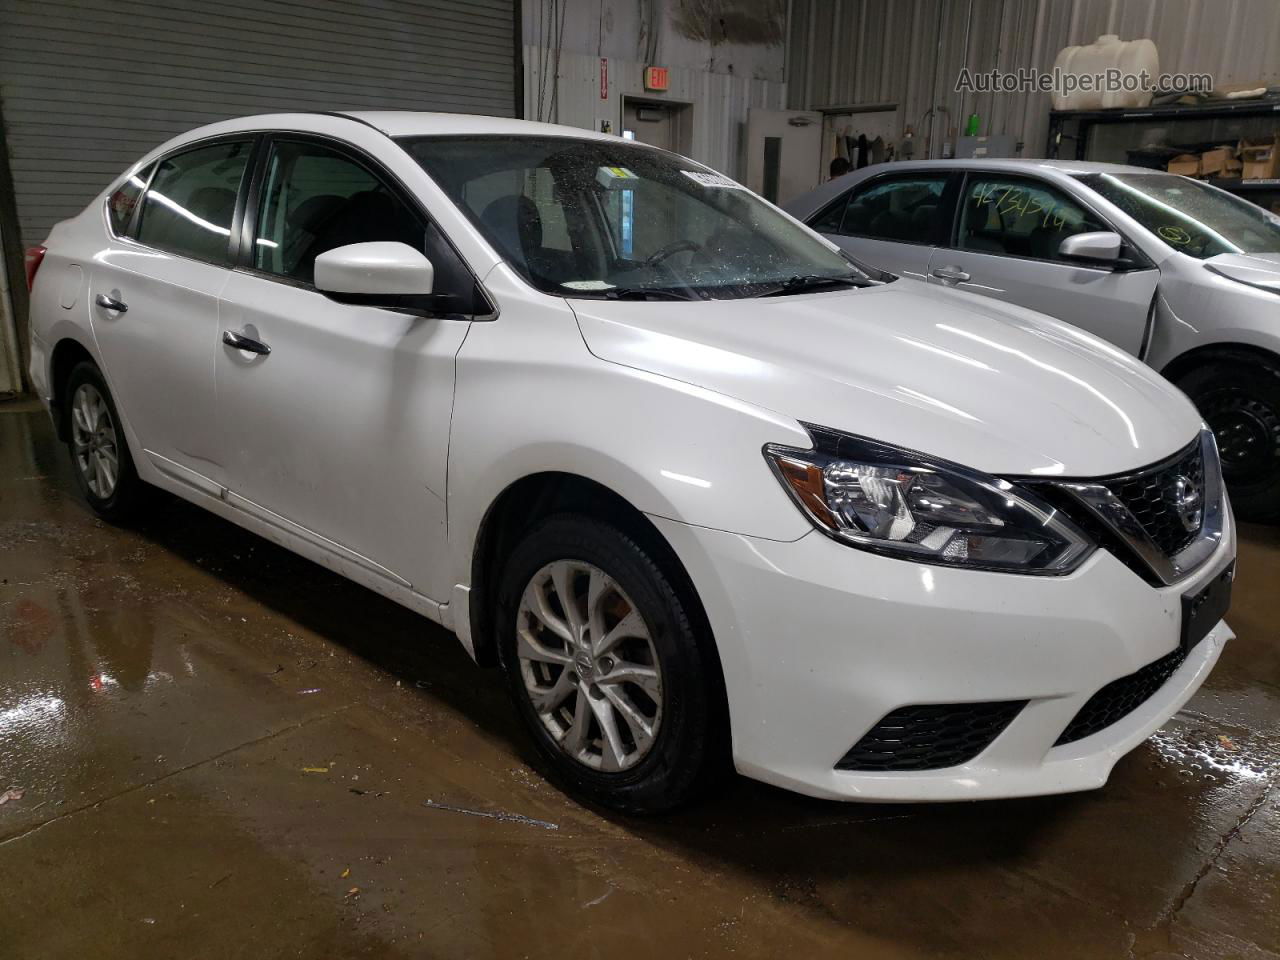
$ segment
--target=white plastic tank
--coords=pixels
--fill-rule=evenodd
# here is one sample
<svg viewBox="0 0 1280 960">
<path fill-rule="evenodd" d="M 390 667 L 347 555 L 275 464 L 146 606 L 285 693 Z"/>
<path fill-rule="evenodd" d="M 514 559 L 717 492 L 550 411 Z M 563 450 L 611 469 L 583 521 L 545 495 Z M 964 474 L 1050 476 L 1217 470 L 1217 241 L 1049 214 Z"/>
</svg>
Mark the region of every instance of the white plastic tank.
<svg viewBox="0 0 1280 960">
<path fill-rule="evenodd" d="M 1069 93 L 1062 90 L 1055 91 L 1052 98 L 1054 110 L 1069 110 L 1148 106 L 1153 92 L 1142 88 L 1137 79 L 1145 70 L 1150 84 L 1154 84 L 1159 74 L 1158 50 L 1150 38 L 1123 42 L 1117 35 L 1107 34 L 1099 37 L 1095 43 L 1083 46 L 1069 46 L 1060 51 L 1055 60 L 1054 69 L 1065 75 L 1093 77 L 1106 74 L 1108 70 L 1117 70 L 1119 77 L 1128 78 L 1119 89 L 1094 85 L 1093 89 L 1084 89 L 1079 85 Z"/>
</svg>

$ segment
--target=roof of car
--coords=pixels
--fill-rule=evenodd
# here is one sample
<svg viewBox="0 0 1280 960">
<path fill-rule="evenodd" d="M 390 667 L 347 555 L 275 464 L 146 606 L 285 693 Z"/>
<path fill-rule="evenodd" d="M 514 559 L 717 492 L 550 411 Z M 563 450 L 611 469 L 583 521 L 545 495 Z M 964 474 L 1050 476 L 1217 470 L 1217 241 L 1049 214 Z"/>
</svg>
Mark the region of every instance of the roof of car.
<svg viewBox="0 0 1280 960">
<path fill-rule="evenodd" d="M 390 137 L 441 136 L 560 137 L 618 142 L 621 138 L 581 128 L 506 118 L 434 112 L 392 111 L 313 111 L 250 115 L 217 122 L 181 133 L 162 144 L 148 155 L 154 157 L 196 140 L 236 133 L 281 130 L 337 133 L 347 123 L 357 123 Z"/>
<path fill-rule="evenodd" d="M 867 166 L 821 184 L 812 190 L 786 202 L 783 207 L 794 216 L 804 219 L 817 211 L 841 193 L 869 176 L 884 173 L 905 173 L 924 170 L 946 170 L 1003 171 L 1045 175 L 1066 176 L 1100 173 L 1131 173 L 1151 174 L 1164 172 L 1137 166 L 1086 161 L 1036 159 L 986 158 L 968 158 L 964 159 L 898 161 Z"/>
<path fill-rule="evenodd" d="M 393 137 L 440 135 L 567 136 L 586 139 L 617 140 L 614 136 L 576 127 L 515 119 L 475 115 L 434 112 L 396 111 L 344 111 L 340 114 L 372 126 Z"/>
<path fill-rule="evenodd" d="M 1151 169 L 1129 165 L 1088 161 L 1024 158 L 976 158 L 902 161 L 894 163 L 893 169 L 898 170 L 941 168 L 1014 170 L 1026 172 L 1046 169 L 1068 174 L 1115 172 L 1131 172 L 1152 173 Z"/>
</svg>

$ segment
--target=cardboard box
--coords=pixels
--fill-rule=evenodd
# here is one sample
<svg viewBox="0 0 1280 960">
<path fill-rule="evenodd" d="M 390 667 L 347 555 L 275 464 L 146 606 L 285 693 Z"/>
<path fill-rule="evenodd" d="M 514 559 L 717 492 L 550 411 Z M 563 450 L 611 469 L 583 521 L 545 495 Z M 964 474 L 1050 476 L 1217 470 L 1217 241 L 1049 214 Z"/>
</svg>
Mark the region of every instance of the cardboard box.
<svg viewBox="0 0 1280 960">
<path fill-rule="evenodd" d="M 1237 149 L 1233 146 L 1220 146 L 1203 152 L 1200 156 L 1200 172 L 1203 177 L 1234 178 L 1241 176 L 1242 164 L 1237 155 Z"/>
<path fill-rule="evenodd" d="M 1200 156 L 1195 154 L 1182 154 L 1169 159 L 1166 169 L 1169 173 L 1194 177 L 1200 175 Z"/>
<path fill-rule="evenodd" d="M 1241 141 L 1239 150 L 1242 163 L 1242 178 L 1248 180 L 1280 178 L 1280 134 L 1268 140 Z"/>
</svg>

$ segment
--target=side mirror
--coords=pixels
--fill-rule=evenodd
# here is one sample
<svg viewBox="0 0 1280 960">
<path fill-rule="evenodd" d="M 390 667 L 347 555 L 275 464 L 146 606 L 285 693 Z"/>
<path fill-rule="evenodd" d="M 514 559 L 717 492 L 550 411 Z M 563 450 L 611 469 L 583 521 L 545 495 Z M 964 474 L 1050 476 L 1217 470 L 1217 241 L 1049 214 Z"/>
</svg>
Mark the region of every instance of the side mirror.
<svg viewBox="0 0 1280 960">
<path fill-rule="evenodd" d="M 1107 231 L 1099 231 L 1076 234 L 1066 238 L 1060 244 L 1059 253 L 1062 258 L 1114 262 L 1119 260 L 1122 244 L 1122 238 L 1118 233 Z"/>
<path fill-rule="evenodd" d="M 351 244 L 329 250 L 316 257 L 314 265 L 314 283 L 319 292 L 380 297 L 430 295 L 433 289 L 434 269 L 426 256 L 403 242 L 391 241 L 376 241 Z"/>
</svg>

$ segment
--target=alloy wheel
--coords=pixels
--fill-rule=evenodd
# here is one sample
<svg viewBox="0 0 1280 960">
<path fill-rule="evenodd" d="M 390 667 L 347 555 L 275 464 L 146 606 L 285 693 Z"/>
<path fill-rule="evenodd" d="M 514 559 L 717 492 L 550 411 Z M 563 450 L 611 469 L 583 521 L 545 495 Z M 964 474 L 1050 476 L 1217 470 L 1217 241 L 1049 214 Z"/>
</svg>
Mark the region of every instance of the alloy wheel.
<svg viewBox="0 0 1280 960">
<path fill-rule="evenodd" d="M 517 652 L 524 689 L 541 723 L 561 750 L 586 767 L 605 772 L 623 771 L 640 762 L 654 746 L 662 716 L 662 675 L 650 631 L 638 609 L 612 577 L 593 565 L 573 560 L 557 560 L 542 567 L 525 586 L 516 616 Z"/>
<path fill-rule="evenodd" d="M 119 476 L 119 456 L 117 432 L 105 400 L 97 388 L 91 383 L 82 383 L 75 392 L 71 408 L 72 443 L 76 465 L 90 492 L 96 497 L 103 500 L 109 499 L 115 491 Z"/>
</svg>

